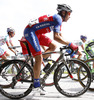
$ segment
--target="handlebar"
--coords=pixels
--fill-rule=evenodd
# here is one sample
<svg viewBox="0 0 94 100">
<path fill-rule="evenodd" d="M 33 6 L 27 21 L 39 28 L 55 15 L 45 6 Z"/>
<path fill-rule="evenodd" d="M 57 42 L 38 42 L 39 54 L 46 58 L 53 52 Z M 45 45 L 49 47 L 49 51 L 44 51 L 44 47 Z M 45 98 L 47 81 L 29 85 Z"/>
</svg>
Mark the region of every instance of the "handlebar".
<svg viewBox="0 0 94 100">
<path fill-rule="evenodd" d="M 14 49 L 21 47 L 22 46 L 9 46 L 9 48 Z"/>
<path fill-rule="evenodd" d="M 66 50 L 69 49 L 71 50 L 71 52 L 67 54 L 64 55 L 67 56 L 71 55 L 74 51 L 73 49 L 72 49 L 68 46 L 62 46 L 64 47 L 60 47 L 60 51 Z M 77 52 L 79 50 L 77 49 L 75 52 Z"/>
<path fill-rule="evenodd" d="M 86 52 L 85 51 L 81 51 L 81 52 L 86 54 Z"/>
<path fill-rule="evenodd" d="M 15 53 L 15 56 L 18 56 L 20 54 L 22 53 L 18 53 L 20 52 L 15 48 L 18 48 L 22 46 L 9 46 L 9 48 L 14 49 Z"/>
</svg>

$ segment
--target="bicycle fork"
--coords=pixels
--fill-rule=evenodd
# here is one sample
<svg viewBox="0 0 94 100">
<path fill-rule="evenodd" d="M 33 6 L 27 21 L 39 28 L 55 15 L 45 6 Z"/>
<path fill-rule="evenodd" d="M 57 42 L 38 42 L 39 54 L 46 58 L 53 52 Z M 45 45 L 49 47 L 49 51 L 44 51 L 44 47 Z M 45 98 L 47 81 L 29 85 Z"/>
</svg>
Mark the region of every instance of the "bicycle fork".
<svg viewBox="0 0 94 100">
<path fill-rule="evenodd" d="M 73 77 L 67 65 L 66 66 L 67 70 L 69 75 L 72 80 L 73 78 Z"/>
<path fill-rule="evenodd" d="M 65 61 L 64 56 L 64 54 L 62 54 L 58 59 L 60 63 L 62 61 L 65 65 L 69 75 L 72 80 L 73 78 L 73 77 L 70 71 L 68 66 L 66 65 L 70 62 L 69 61 L 67 58 Z"/>
</svg>

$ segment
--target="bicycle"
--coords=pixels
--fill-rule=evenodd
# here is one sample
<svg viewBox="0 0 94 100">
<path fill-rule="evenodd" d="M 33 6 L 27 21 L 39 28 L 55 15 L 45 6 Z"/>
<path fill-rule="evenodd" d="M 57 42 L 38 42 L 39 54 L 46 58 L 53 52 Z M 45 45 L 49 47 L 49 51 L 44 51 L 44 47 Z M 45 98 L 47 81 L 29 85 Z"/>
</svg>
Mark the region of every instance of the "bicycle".
<svg viewBox="0 0 94 100">
<path fill-rule="evenodd" d="M 47 71 L 46 72 L 44 70 L 46 65 L 47 65 L 48 62 L 51 62 L 52 64 L 55 63 L 55 60 L 52 59 L 52 58 L 49 59 L 49 58 L 43 60 L 42 65 L 43 65 L 43 68 L 41 70 L 40 78 L 42 74 L 45 74 Z M 31 65 L 30 63 L 30 61 L 32 58 L 27 55 L 23 55 L 22 53 L 20 53 L 18 51 L 17 56 L 12 56 L 13 59 L 17 59 L 17 58 L 20 58 L 20 56 L 19 55 L 22 55 L 21 57 L 23 56 L 25 59 L 27 63 Z M 78 73 L 78 68 L 74 68 L 74 64 L 72 63 L 69 64 L 69 68 L 72 74 L 77 74 Z M 53 80 L 52 81 L 49 81 L 49 79 L 48 80 L 46 80 L 46 82 L 44 83 L 44 85 L 43 85 L 45 87 L 45 86 L 53 86 L 54 84 Z M 66 74 L 62 76 L 62 78 L 66 78 L 69 77 L 69 74 Z M 15 48 L 19 48 L 19 46 L 14 46 L 9 48 L 15 49 Z M 73 80 L 75 80 L 75 81 L 79 81 L 77 78 L 77 77 L 74 77 Z M 54 71 L 52 72 L 52 74 L 50 74 L 50 79 L 53 76 Z M 56 54 L 60 52 L 52 52 L 51 54 Z M 42 52 L 43 55 L 45 55 L 45 53 L 44 52 Z M 23 72 L 23 74 L 27 74 Z M 18 67 L 18 70 L 19 70 L 19 67 Z M 63 69 L 63 72 L 64 72 L 64 69 Z M 29 78 L 29 76 L 27 78 Z M 77 51 L 76 51 L 77 52 Z M 18 56 L 18 57 L 17 56 Z M 17 66 L 16 66 L 17 67 Z M 48 69 L 47 69 L 48 70 Z M 51 76 L 52 75 L 52 76 Z"/>
<path fill-rule="evenodd" d="M 40 75 L 40 78 L 42 74 L 45 74 L 47 71 L 44 71 L 45 67 L 48 64 L 48 62 L 51 62 L 52 63 L 51 66 L 52 64 L 55 63 L 55 60 L 52 59 L 52 58 L 48 58 L 43 60 L 42 64 L 43 68 L 41 69 L 41 75 Z M 53 86 L 54 84 L 53 80 L 52 81 L 49 81 L 49 79 L 48 80 L 46 80 L 46 82 L 44 83 L 44 86 Z M 30 60 L 33 58 L 30 58 L 28 55 L 23 56 L 25 57 L 25 59 L 27 63 L 30 64 Z M 68 74 L 66 75 L 66 74 L 62 78 L 65 78 L 69 76 Z M 16 57 L 15 56 L 12 57 L 13 59 L 17 59 L 19 56 L 18 57 L 17 56 Z M 72 68 L 71 70 L 73 69 L 73 66 L 70 64 L 69 67 Z M 50 74 L 50 77 L 52 77 L 54 72 L 52 72 L 52 74 Z M 51 54 L 57 54 L 59 52 L 51 53 Z M 10 48 L 14 49 L 14 48 L 17 48 L 14 46 L 14 47 L 10 47 Z M 22 55 L 22 53 L 19 53 L 17 55 L 19 55 L 19 54 Z M 44 55 L 45 54 L 44 52 L 41 53 Z M 78 80 L 74 78 L 74 80 Z M 18 69 L 20 68 L 18 67 Z M 46 70 L 48 70 L 48 68 Z M 73 71 L 71 71 L 73 73 Z M 29 78 L 29 77 L 26 77 Z M 18 46 L 17 47 L 18 47 Z M 52 76 L 51 75 L 52 75 Z"/>
<path fill-rule="evenodd" d="M 72 49 L 70 48 L 65 46 L 61 48 L 60 47 L 60 51 L 56 52 L 60 54 L 59 58 L 55 61 L 55 62 L 50 68 L 43 76 L 40 80 L 42 88 L 43 86 L 44 88 L 44 84 L 47 78 L 54 69 L 55 69 L 54 76 L 54 84 L 57 90 L 62 94 L 68 97 L 76 97 L 81 95 L 85 93 L 88 89 L 91 83 L 91 77 L 89 69 L 85 63 L 77 59 L 65 59 L 65 56 L 67 56 L 71 54 L 66 54 L 65 55 L 64 50 L 68 49 Z M 10 84 L 11 82 L 11 87 L 7 89 L 6 89 L 1 86 L 0 88 L 1 94 L 9 98 L 14 99 L 18 99 L 22 98 L 26 96 L 32 91 L 33 87 L 34 76 L 33 72 L 33 57 L 32 57 L 30 52 L 29 49 L 28 45 L 25 41 L 26 44 L 29 56 L 30 57 L 32 58 L 31 61 L 31 67 L 27 62 L 20 60 L 11 60 L 3 64 L 1 67 L 0 73 L 2 74 L 3 70 L 8 66 L 10 66 L 15 63 L 16 64 L 21 67 L 20 71 L 16 74 L 18 75 L 13 76 L 13 77 L 10 75 L 9 79 L 11 79 Z M 79 68 L 82 67 L 85 71 L 87 74 L 87 81 L 84 82 L 86 83 L 85 87 L 82 87 L 79 82 L 80 81 L 74 81 L 73 78 L 76 77 L 72 75 L 68 67 L 68 66 L 70 63 L 74 63 L 75 66 Z M 22 73 L 25 68 L 26 72 L 28 73 L 26 74 L 31 76 L 30 78 L 26 79 L 22 77 Z M 69 74 L 70 77 L 66 78 L 62 78 L 62 76 L 65 74 Z M 48 53 L 44 53 L 46 54 L 57 53 L 55 52 L 50 52 Z M 78 76 L 79 80 L 81 79 Z M 10 74 L 12 73 L 7 73 Z M 63 85 L 62 83 L 63 80 Z M 12 89 L 12 93 L 11 91 Z"/>
<path fill-rule="evenodd" d="M 94 67 L 94 58 L 92 58 L 84 51 L 82 52 L 86 55 L 84 55 L 84 59 L 83 59 L 86 64 L 87 64 L 91 74 L 91 81 L 92 79 L 91 84 L 89 88 L 90 91 L 94 91 L 94 81 L 93 83 L 94 77 L 94 72 L 92 72 L 92 70 Z M 80 82 L 83 87 L 85 86 L 84 81 L 86 80 L 84 80 L 87 76 L 84 71 L 82 71 L 83 76 L 80 81 Z M 81 70 L 83 69 L 79 68 L 78 73 L 78 77 L 80 77 L 79 70 Z"/>
</svg>

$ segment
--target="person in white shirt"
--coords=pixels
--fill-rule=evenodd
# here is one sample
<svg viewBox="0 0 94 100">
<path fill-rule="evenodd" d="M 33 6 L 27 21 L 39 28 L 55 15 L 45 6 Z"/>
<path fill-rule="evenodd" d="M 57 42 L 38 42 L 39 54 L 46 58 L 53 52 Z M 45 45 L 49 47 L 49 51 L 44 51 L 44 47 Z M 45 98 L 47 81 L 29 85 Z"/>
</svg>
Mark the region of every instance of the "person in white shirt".
<svg viewBox="0 0 94 100">
<path fill-rule="evenodd" d="M 10 27 L 11 28 L 7 28 L 7 35 L 5 36 L 0 36 L 0 58 L 2 59 L 6 59 L 8 57 L 6 56 L 10 56 L 9 55 L 6 50 L 4 50 L 2 46 L 5 44 L 7 45 L 8 49 L 9 49 L 14 53 L 16 54 L 17 53 L 8 46 L 13 46 L 13 44 L 11 38 L 14 37 L 15 33 L 15 30 L 14 29 Z"/>
</svg>

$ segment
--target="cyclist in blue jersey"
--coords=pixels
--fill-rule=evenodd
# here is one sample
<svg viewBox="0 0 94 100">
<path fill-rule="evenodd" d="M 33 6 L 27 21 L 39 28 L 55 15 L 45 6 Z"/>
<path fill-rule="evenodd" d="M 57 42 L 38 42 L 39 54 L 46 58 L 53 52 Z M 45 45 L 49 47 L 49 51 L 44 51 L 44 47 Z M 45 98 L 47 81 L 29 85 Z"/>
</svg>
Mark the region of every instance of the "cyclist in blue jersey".
<svg viewBox="0 0 94 100">
<path fill-rule="evenodd" d="M 81 35 L 80 38 L 80 40 L 77 40 L 73 42 L 74 44 L 78 46 L 78 48 L 81 47 L 83 51 L 84 49 L 84 43 L 86 42 L 87 38 L 87 36 Z M 78 55 L 78 57 L 76 58 L 81 59 L 82 55 L 82 54 L 78 49 L 77 53 L 75 50 L 70 56 L 71 58 L 75 58 L 75 55 Z M 69 53 L 72 51 L 70 50 L 65 51 Z"/>
<path fill-rule="evenodd" d="M 34 88 L 36 88 L 36 90 L 41 92 L 40 93 L 40 95 L 44 95 L 45 93 L 43 91 L 40 91 L 40 83 L 39 77 L 40 79 L 40 73 L 41 65 L 43 58 L 46 58 L 51 55 L 46 55 L 42 57 L 41 48 L 40 50 L 40 45 L 44 46 L 48 46 L 49 48 L 44 52 L 54 51 L 56 49 L 56 45 L 53 43 L 51 39 L 50 39 L 46 36 L 44 35 L 47 33 L 51 34 L 51 31 L 53 31 L 54 40 L 62 44 L 70 46 L 73 50 L 77 50 L 79 48 L 72 43 L 64 40 L 63 40 L 62 36 L 61 31 L 62 22 L 67 22 L 70 17 L 71 11 L 72 13 L 71 7 L 65 4 L 58 4 L 58 7 L 57 8 L 58 14 L 56 14 L 52 16 L 45 15 L 38 18 L 39 19 L 34 19 L 30 21 L 28 25 L 26 27 L 24 31 L 24 36 L 29 46 L 30 50 L 32 54 L 35 58 L 34 73 Z"/>
</svg>

